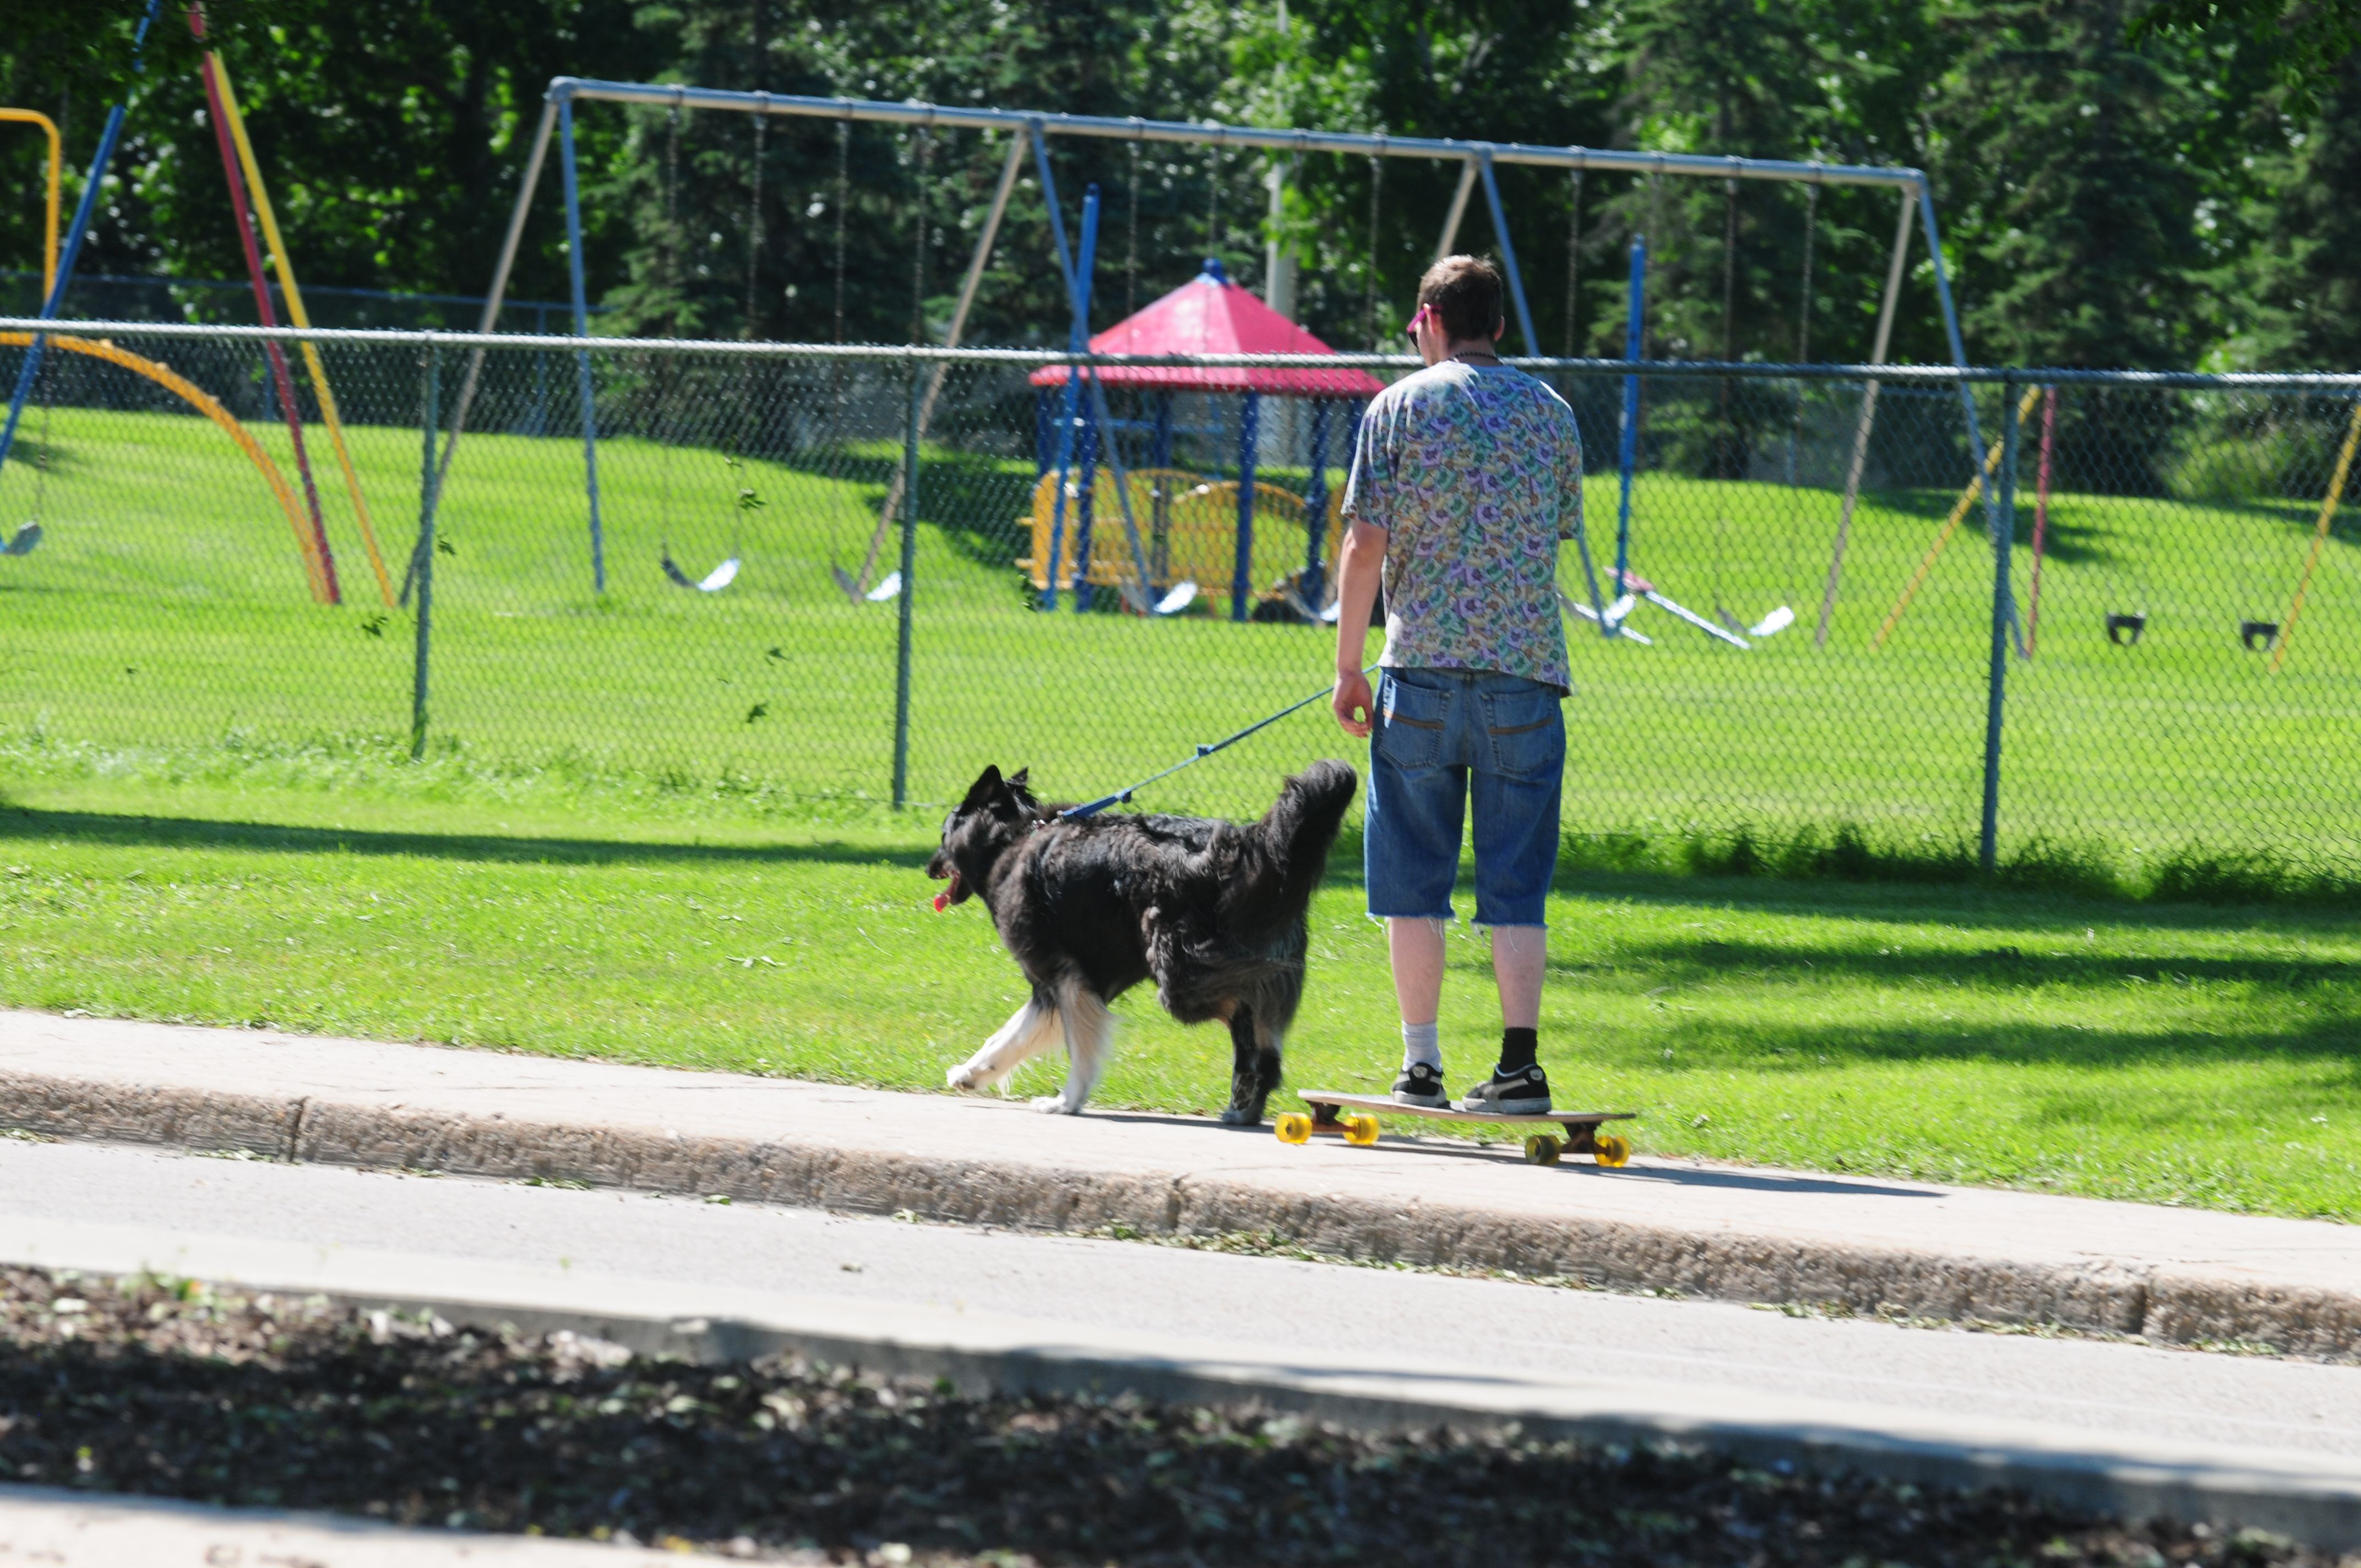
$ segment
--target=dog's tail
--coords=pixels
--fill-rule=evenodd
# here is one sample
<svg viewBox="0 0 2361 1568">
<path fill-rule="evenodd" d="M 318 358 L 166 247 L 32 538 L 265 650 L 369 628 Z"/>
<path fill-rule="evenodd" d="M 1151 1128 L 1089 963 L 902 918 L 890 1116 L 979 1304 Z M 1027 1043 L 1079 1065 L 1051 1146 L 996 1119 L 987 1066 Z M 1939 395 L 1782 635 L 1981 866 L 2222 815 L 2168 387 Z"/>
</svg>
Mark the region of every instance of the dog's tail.
<svg viewBox="0 0 2361 1568">
<path fill-rule="evenodd" d="M 1358 784 L 1354 768 L 1342 762 L 1327 759 L 1286 780 L 1277 803 L 1252 830 L 1266 856 L 1264 875 L 1246 877 L 1246 886 L 1238 889 L 1245 906 L 1233 912 L 1241 926 L 1265 927 L 1292 925 L 1302 917 L 1324 873 L 1325 860 Z"/>
</svg>

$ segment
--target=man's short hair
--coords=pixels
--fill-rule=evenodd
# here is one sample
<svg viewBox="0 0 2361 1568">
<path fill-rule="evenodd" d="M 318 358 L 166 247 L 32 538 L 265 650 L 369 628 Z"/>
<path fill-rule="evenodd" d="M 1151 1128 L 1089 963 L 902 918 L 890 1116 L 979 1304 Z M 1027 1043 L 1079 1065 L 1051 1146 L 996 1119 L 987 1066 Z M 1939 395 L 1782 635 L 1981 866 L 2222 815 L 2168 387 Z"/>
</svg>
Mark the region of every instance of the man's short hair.
<svg viewBox="0 0 2361 1568">
<path fill-rule="evenodd" d="M 1502 309 L 1504 286 L 1500 270 L 1487 258 L 1467 255 L 1453 255 L 1434 263 L 1421 279 L 1417 303 L 1436 314 L 1451 340 L 1489 339 L 1505 324 Z"/>
</svg>

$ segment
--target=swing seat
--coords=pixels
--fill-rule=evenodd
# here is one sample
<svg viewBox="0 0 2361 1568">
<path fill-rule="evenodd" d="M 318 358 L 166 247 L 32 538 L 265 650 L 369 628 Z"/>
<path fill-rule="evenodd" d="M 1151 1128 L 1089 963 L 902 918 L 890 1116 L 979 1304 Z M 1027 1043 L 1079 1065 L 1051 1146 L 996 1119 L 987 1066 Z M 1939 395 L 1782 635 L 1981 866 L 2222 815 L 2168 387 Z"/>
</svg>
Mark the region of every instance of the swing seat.
<svg viewBox="0 0 2361 1568">
<path fill-rule="evenodd" d="M 2121 646 L 2137 645 L 2146 628 L 2147 619 L 2145 613 L 2110 612 L 2105 619 L 2106 634 L 2111 643 Z"/>
<path fill-rule="evenodd" d="M 2248 620 L 2240 621 L 2239 633 L 2242 644 L 2247 652 L 2269 651 L 2278 639 L 2279 629 L 2279 622 Z"/>
<path fill-rule="evenodd" d="M 1785 604 L 1775 608 L 1747 630 L 1751 635 L 1760 638 L 1772 636 L 1792 625 L 1795 619 L 1795 611 Z"/>
<path fill-rule="evenodd" d="M 20 527 L 0 552 L 11 556 L 22 556 L 30 554 L 40 542 L 43 534 L 42 525 L 38 522 L 29 522 Z"/>
<path fill-rule="evenodd" d="M 891 572 L 863 597 L 868 602 L 876 603 L 889 602 L 899 595 L 902 586 L 901 573 L 897 569 Z"/>
<path fill-rule="evenodd" d="M 702 579 L 691 579 L 670 555 L 667 550 L 660 554 L 660 565 L 667 578 L 679 587 L 708 593 L 718 592 L 729 587 L 740 571 L 741 562 L 736 556 L 726 559 Z"/>
</svg>

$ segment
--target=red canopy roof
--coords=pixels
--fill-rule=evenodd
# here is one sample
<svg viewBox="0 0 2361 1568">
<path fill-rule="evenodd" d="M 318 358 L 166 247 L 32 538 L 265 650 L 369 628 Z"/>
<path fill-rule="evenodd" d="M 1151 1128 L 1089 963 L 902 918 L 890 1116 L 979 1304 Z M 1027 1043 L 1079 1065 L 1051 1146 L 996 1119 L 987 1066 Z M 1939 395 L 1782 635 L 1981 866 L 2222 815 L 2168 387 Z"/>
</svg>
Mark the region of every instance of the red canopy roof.
<svg viewBox="0 0 2361 1568">
<path fill-rule="evenodd" d="M 1209 258 L 1201 275 L 1090 340 L 1091 352 L 1115 355 L 1334 354 L 1334 350 L 1224 276 L 1218 259 Z M 1321 398 L 1368 398 L 1382 390 L 1385 384 L 1359 368 L 1154 367 L 1100 367 L 1096 378 L 1105 385 Z M 1050 365 L 1034 372 L 1029 379 L 1036 386 L 1063 385 L 1069 367 Z"/>
</svg>

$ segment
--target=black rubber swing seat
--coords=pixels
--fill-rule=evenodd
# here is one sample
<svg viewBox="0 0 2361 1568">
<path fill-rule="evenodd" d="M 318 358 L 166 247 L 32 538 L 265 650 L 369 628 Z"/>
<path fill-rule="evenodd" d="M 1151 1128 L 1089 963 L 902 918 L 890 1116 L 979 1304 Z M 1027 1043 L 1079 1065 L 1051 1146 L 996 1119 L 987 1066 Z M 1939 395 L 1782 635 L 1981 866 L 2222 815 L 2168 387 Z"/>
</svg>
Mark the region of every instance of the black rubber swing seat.
<svg viewBox="0 0 2361 1568">
<path fill-rule="evenodd" d="M 2276 642 L 2279 630 L 2279 624 L 2276 622 L 2249 620 L 2240 621 L 2239 631 L 2241 642 L 2246 650 L 2251 652 L 2268 651 Z"/>
<path fill-rule="evenodd" d="M 2138 644 L 2148 620 L 2144 613 L 2112 612 L 2107 615 L 2105 622 L 2107 637 L 2111 643 L 2126 646 Z"/>
</svg>

